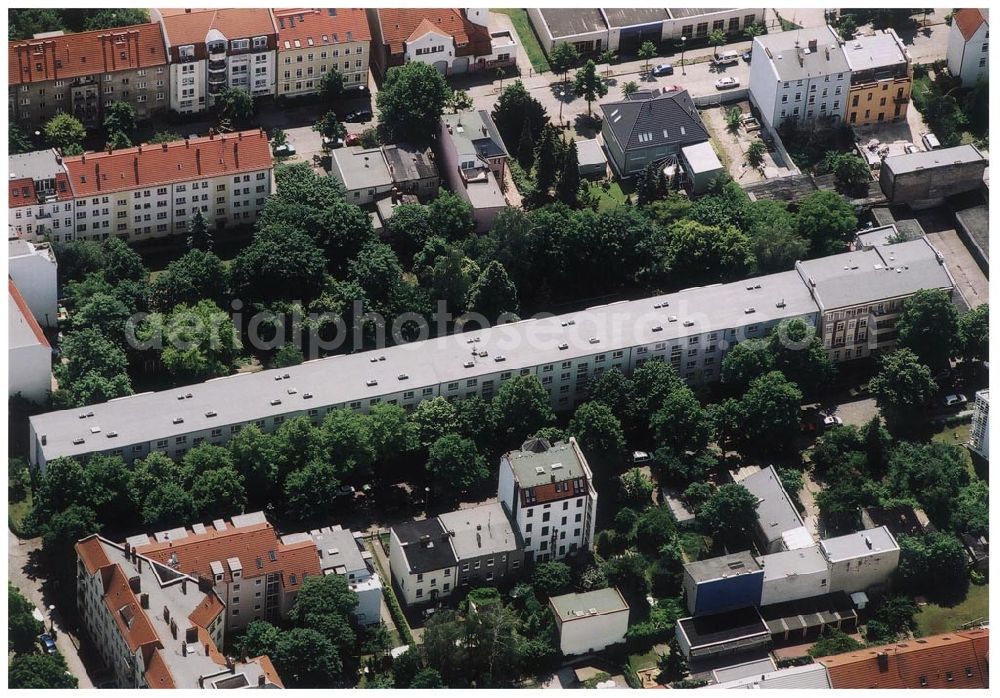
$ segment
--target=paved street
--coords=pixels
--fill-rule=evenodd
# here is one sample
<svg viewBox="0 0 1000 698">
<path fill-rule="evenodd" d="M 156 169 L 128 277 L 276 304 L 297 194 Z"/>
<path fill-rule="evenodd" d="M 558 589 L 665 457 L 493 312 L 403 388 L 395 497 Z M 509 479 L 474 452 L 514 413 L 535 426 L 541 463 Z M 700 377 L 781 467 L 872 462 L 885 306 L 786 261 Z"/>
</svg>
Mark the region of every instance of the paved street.
<svg viewBox="0 0 1000 698">
<path fill-rule="evenodd" d="M 79 640 L 71 635 L 68 629 L 63 623 L 58 609 L 50 610 L 46 601 L 46 596 L 42 589 L 45 579 L 33 576 L 31 557 L 32 553 L 41 547 L 41 538 L 20 540 L 8 529 L 8 550 L 9 580 L 42 612 L 46 631 L 54 626 L 56 633 L 56 643 L 60 652 L 66 660 L 69 671 L 78 679 L 80 688 L 94 688 L 93 682 L 88 674 L 80 657 L 78 648 Z"/>
</svg>

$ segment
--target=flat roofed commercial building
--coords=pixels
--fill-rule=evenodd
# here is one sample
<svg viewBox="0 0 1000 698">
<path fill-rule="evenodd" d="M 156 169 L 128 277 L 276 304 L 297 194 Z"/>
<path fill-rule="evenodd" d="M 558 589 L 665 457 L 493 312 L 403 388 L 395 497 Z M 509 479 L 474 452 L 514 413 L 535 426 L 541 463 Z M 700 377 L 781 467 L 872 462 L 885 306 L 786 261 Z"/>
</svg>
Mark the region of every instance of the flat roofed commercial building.
<svg viewBox="0 0 1000 698">
<path fill-rule="evenodd" d="M 737 342 L 766 336 L 781 320 L 799 318 L 820 329 L 829 352 L 841 361 L 840 350 L 832 346 L 835 325 L 848 322 L 837 315 L 850 309 L 825 306 L 825 289 L 833 287 L 832 275 L 824 274 L 813 288 L 810 273 L 820 268 L 842 270 L 857 252 L 799 264 L 799 269 L 730 283 L 696 288 L 634 301 L 624 301 L 552 317 L 532 319 L 409 344 L 309 361 L 294 367 L 229 376 L 178 389 L 147 393 L 75 409 L 52 412 L 30 417 L 30 461 L 43 468 L 51 458 L 102 453 L 122 456 L 128 463 L 158 450 L 177 458 L 197 441 L 221 444 L 249 423 L 271 432 L 289 417 L 304 416 L 318 423 L 327 412 L 340 408 L 365 411 L 375 404 L 392 403 L 411 409 L 420 401 L 439 395 L 456 400 L 477 395 L 490 400 L 503 382 L 519 375 L 535 375 L 549 394 L 554 410 L 567 410 L 586 399 L 588 382 L 605 369 L 616 367 L 628 374 L 647 360 L 668 360 L 688 383 L 716 381 L 724 354 Z M 911 294 L 920 288 L 937 287 L 937 281 L 949 276 L 928 242 L 915 241 L 925 246 L 919 255 L 897 245 L 886 246 L 881 253 L 911 269 L 898 272 L 907 281 L 887 281 L 898 273 L 883 270 L 874 289 L 861 289 L 863 305 L 871 313 L 887 312 L 890 301 L 880 299 L 879 293 Z M 859 276 L 854 286 L 871 283 L 868 274 Z"/>
<path fill-rule="evenodd" d="M 849 593 L 866 590 L 884 585 L 899 563 L 900 547 L 886 525 L 820 541 L 820 546 L 829 563 L 830 569 L 830 592 L 842 591 Z"/>
<path fill-rule="evenodd" d="M 555 618 L 560 637 L 560 648 L 563 654 L 568 656 L 602 651 L 609 646 L 623 642 L 628 628 L 629 607 L 618 589 L 612 587 L 583 593 L 572 593 L 550 598 L 549 604 Z"/>
<path fill-rule="evenodd" d="M 828 689 L 832 688 L 829 676 L 825 666 L 821 664 L 810 664 L 802 666 L 792 666 L 762 673 L 758 672 L 750 676 L 722 681 L 709 687 L 719 689 L 793 689 L 797 690 L 806 689 Z"/>
<path fill-rule="evenodd" d="M 332 166 L 330 174 L 345 186 L 347 201 L 360 206 L 371 203 L 392 190 L 393 180 L 388 166 L 380 147 L 366 149 L 359 146 L 334 149 L 332 153 Z"/>
<path fill-rule="evenodd" d="M 746 477 L 738 483 L 744 487 L 758 499 L 756 514 L 756 531 L 759 543 L 765 551 L 771 553 L 787 549 L 812 545 L 812 538 L 806 531 L 803 536 L 804 524 L 801 517 L 781 483 L 777 473 L 772 465 Z"/>
<path fill-rule="evenodd" d="M 762 556 L 759 561 L 763 569 L 763 586 L 759 603 L 763 606 L 780 602 L 812 597 L 824 594 L 829 590 L 829 574 L 827 561 L 818 544 L 809 547 L 777 552 Z"/>
<path fill-rule="evenodd" d="M 677 622 L 675 633 L 682 651 L 689 660 L 732 655 L 767 647 L 770 641 L 770 633 L 756 607 L 751 606 L 740 609 L 712 615 L 697 616 L 681 619 Z"/>
<path fill-rule="evenodd" d="M 879 175 L 880 188 L 891 203 L 905 202 L 914 208 L 924 208 L 939 203 L 949 196 L 982 189 L 988 160 L 973 144 L 958 146 L 887 157 L 882 162 Z"/>
<path fill-rule="evenodd" d="M 686 594 L 688 609 L 695 616 L 708 615 L 759 604 L 764 576 L 761 566 L 748 551 L 691 562 L 685 565 L 683 583 Z"/>
</svg>

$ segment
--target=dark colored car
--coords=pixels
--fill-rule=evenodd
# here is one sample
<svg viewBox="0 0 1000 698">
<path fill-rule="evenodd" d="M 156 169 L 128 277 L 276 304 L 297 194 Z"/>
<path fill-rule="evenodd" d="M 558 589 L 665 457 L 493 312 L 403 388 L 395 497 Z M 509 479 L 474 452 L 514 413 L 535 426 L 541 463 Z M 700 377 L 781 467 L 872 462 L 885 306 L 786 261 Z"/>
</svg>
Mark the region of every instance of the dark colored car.
<svg viewBox="0 0 1000 698">
<path fill-rule="evenodd" d="M 741 54 L 741 58 L 746 62 L 750 64 L 752 56 L 752 51 L 748 49 Z"/>
<path fill-rule="evenodd" d="M 373 115 L 371 109 L 363 109 L 353 112 L 352 112 L 345 116 L 344 120 L 348 122 L 354 122 L 363 123 L 371 120 Z"/>
<path fill-rule="evenodd" d="M 38 639 L 40 645 L 47 654 L 56 654 L 58 650 L 55 642 L 51 635 L 47 633 L 42 633 Z"/>
<path fill-rule="evenodd" d="M 652 74 L 656 77 L 674 75 L 674 67 L 669 63 L 666 63 L 655 66 L 652 71 Z"/>
</svg>

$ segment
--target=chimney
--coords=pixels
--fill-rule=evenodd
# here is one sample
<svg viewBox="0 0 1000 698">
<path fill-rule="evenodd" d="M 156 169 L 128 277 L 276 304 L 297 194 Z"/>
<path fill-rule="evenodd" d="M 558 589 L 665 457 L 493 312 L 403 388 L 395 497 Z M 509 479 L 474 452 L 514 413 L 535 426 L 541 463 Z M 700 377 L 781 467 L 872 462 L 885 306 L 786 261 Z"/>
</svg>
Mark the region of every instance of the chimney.
<svg viewBox="0 0 1000 698">
<path fill-rule="evenodd" d="M 209 643 L 205 643 L 204 645 L 205 655 L 206 657 L 210 655 L 210 647 Z"/>
<path fill-rule="evenodd" d="M 142 152 L 142 146 L 141 142 L 138 146 L 138 153 L 141 154 Z"/>
<path fill-rule="evenodd" d="M 133 160 L 135 181 L 138 186 L 140 180 L 139 173 L 139 160 L 136 155 Z"/>
<path fill-rule="evenodd" d="M 888 671 L 889 666 L 889 659 L 887 651 L 881 651 L 877 653 L 877 663 L 880 671 Z"/>
<path fill-rule="evenodd" d="M 163 611 L 162 614 L 164 622 L 170 622 L 170 613 L 169 609 L 166 605 L 163 607 Z"/>
<path fill-rule="evenodd" d="M 100 165 L 98 161 L 95 165 L 95 174 L 96 182 L 98 190 L 102 189 L 101 188 Z M 110 154 L 110 149 L 109 152 Z"/>
<path fill-rule="evenodd" d="M 266 677 L 262 672 L 258 677 L 258 681 L 257 683 L 258 687 L 262 687 L 265 685 L 266 681 Z"/>
<path fill-rule="evenodd" d="M 190 146 L 190 142 L 188 138 L 185 138 L 185 145 L 188 150 Z"/>
<path fill-rule="evenodd" d="M 186 628 L 186 641 L 190 643 L 196 642 L 198 638 L 197 628 L 193 625 Z"/>
<path fill-rule="evenodd" d="M 168 144 L 167 143 L 163 143 L 162 146 L 162 150 L 165 152 L 167 152 L 168 148 Z"/>
<path fill-rule="evenodd" d="M 198 175 L 201 175 L 200 149 L 196 149 L 196 168 Z"/>
<path fill-rule="evenodd" d="M 240 132 L 238 132 L 238 140 L 242 140 L 242 131 Z"/>
<path fill-rule="evenodd" d="M 239 161 L 238 142 L 233 144 L 234 155 L 234 159 L 235 167 L 239 169 Z"/>
<path fill-rule="evenodd" d="M 140 596 L 140 605 L 142 609 L 149 610 L 149 597 L 148 593 L 142 593 Z"/>
<path fill-rule="evenodd" d="M 809 48 L 811 52 L 817 52 L 818 40 L 814 38 L 809 40 L 808 45 Z"/>
<path fill-rule="evenodd" d="M 139 593 L 141 589 L 141 580 L 139 576 L 134 576 L 129 579 L 129 586 L 132 592 Z"/>
<path fill-rule="evenodd" d="M 124 544 L 123 552 L 126 560 L 130 560 L 131 547 L 130 543 L 126 541 Z"/>
<path fill-rule="evenodd" d="M 187 657 L 187 643 L 182 641 L 181 646 L 181 653 L 183 657 Z"/>
<path fill-rule="evenodd" d="M 181 583 L 181 588 L 182 594 L 186 594 L 187 580 L 182 578 Z"/>
</svg>

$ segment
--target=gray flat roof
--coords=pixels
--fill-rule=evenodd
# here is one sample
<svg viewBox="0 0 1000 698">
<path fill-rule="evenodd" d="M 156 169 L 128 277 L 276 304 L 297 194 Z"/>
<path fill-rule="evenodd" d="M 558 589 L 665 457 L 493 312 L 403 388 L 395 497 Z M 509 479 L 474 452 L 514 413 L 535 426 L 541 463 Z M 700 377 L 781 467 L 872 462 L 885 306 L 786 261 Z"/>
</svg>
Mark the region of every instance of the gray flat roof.
<svg viewBox="0 0 1000 698">
<path fill-rule="evenodd" d="M 711 687 L 719 689 L 828 689 L 832 687 L 826 667 L 821 662 L 799 666 L 793 666 L 764 673 L 758 672 L 753 675 L 749 675 L 744 678 L 728 680 Z"/>
<path fill-rule="evenodd" d="M 845 54 L 833 29 L 825 25 L 759 36 L 754 39 L 770 52 L 772 62 L 780 79 L 786 81 L 846 72 L 850 70 Z M 817 40 L 817 51 L 808 50 L 809 41 Z"/>
<path fill-rule="evenodd" d="M 874 552 L 899 550 L 898 544 L 886 526 L 877 527 L 820 541 L 820 545 L 828 560 L 832 562 L 851 559 L 868 555 Z"/>
<path fill-rule="evenodd" d="M 471 155 L 488 157 L 507 156 L 507 151 L 492 119 L 486 110 L 472 110 L 451 114 L 446 114 L 441 117 L 442 122 L 449 127 L 448 136 L 454 144 L 458 155 Z"/>
<path fill-rule="evenodd" d="M 607 163 L 607 159 L 602 146 L 596 138 L 592 139 L 577 139 L 575 142 L 577 146 L 578 158 L 578 162 L 579 166 L 603 165 Z"/>
<path fill-rule="evenodd" d="M 695 288 L 634 301 L 623 301 L 556 316 L 534 318 L 475 331 L 369 351 L 317 359 L 293 367 L 232 375 L 180 388 L 140 394 L 93 405 L 32 416 L 30 422 L 37 436 L 46 435 L 46 444 L 40 447 L 47 460 L 57 457 L 102 452 L 219 427 L 241 424 L 279 415 L 303 416 L 312 408 L 336 407 L 412 390 L 419 396 L 422 388 L 444 386 L 451 382 L 508 371 L 515 375 L 522 369 L 533 369 L 547 364 L 663 342 L 678 343 L 690 336 L 813 315 L 819 309 L 795 270 L 724 284 Z M 106 430 L 95 436 L 93 426 Z M 112 439 L 106 435 L 111 429 L 118 434 Z"/>
<path fill-rule="evenodd" d="M 340 574 L 346 574 L 361 570 L 367 570 L 367 565 L 352 531 L 345 529 L 338 525 L 316 529 L 305 532 L 287 535 L 281 538 L 282 543 L 290 544 L 304 540 L 312 540 L 315 544 L 320 557 L 320 565 L 324 572 L 330 570 Z"/>
<path fill-rule="evenodd" d="M 717 683 L 721 683 L 729 681 L 734 681 L 750 677 L 759 676 L 776 670 L 776 666 L 773 659 L 768 656 L 763 658 L 750 661 L 738 664 L 721 667 L 712 671 L 712 676 Z"/>
<path fill-rule="evenodd" d="M 779 579 L 792 575 L 810 574 L 827 570 L 827 563 L 818 544 L 809 547 L 800 549 L 783 551 L 761 556 L 759 561 L 764 571 L 764 581 Z"/>
<path fill-rule="evenodd" d="M 692 18 L 697 16 L 731 11 L 734 8 L 668 8 L 667 11 L 673 19 L 682 19 Z"/>
<path fill-rule="evenodd" d="M 871 35 L 862 35 L 849 40 L 844 44 L 844 49 L 848 63 L 852 71 L 859 71 L 892 67 L 906 62 L 906 57 L 900 44 L 896 37 L 887 31 L 881 31 Z"/>
<path fill-rule="evenodd" d="M 749 476 L 738 482 L 758 498 L 757 517 L 758 525 L 768 540 L 778 540 L 783 533 L 803 526 L 803 522 L 794 505 L 785 491 L 773 466 L 769 466 Z"/>
<path fill-rule="evenodd" d="M 868 229 L 858 233 L 856 238 L 858 243 L 863 247 L 873 247 L 877 245 L 883 245 L 890 244 L 893 238 L 897 236 L 899 232 L 895 224 L 890 224 Z"/>
<path fill-rule="evenodd" d="M 41 180 L 54 179 L 58 173 L 65 171 L 63 167 L 56 159 L 56 153 L 52 150 L 41 150 L 25 153 L 9 155 L 8 175 L 10 179 L 30 178 L 36 181 Z"/>
<path fill-rule="evenodd" d="M 814 288 L 817 301 L 824 310 L 853 306 L 908 296 L 922 289 L 949 289 L 954 285 L 942 258 L 926 239 L 921 239 L 888 245 L 877 245 L 870 249 L 854 251 L 795 263 L 804 280 Z"/>
<path fill-rule="evenodd" d="M 693 172 L 698 173 L 710 172 L 722 169 L 723 166 L 709 141 L 683 147 L 681 150 L 683 156 L 690 166 Z"/>
<path fill-rule="evenodd" d="M 551 36 L 556 39 L 607 30 L 607 25 L 601 10 L 594 8 L 561 8 L 550 7 L 538 9 Z"/>
<path fill-rule="evenodd" d="M 555 611 L 562 620 L 566 621 L 597 614 L 603 614 L 624 611 L 628 611 L 629 607 L 617 588 L 611 587 L 582 593 L 572 593 L 551 597 L 550 601 Z"/>
<path fill-rule="evenodd" d="M 405 143 L 383 146 L 383 152 L 394 182 L 415 181 L 438 177 L 438 170 L 429 149 L 422 149 Z"/>
<path fill-rule="evenodd" d="M 604 8 L 603 12 L 611 28 L 621 29 L 620 28 L 661 23 L 670 18 L 668 10 L 659 8 Z"/>
<path fill-rule="evenodd" d="M 518 484 L 524 489 L 551 482 L 551 477 L 555 475 L 557 482 L 586 476 L 582 454 L 574 444 L 563 442 L 557 442 L 544 451 L 538 452 L 521 450 L 509 452 L 507 456 Z"/>
<path fill-rule="evenodd" d="M 459 560 L 466 560 L 484 555 L 503 553 L 519 550 L 521 545 L 500 502 L 495 502 L 441 514 L 439 518 L 447 531 L 453 532 L 452 543 Z"/>
<path fill-rule="evenodd" d="M 745 574 L 758 572 L 763 568 L 748 550 L 740 552 L 687 563 L 684 567 L 685 571 L 698 583 Z"/>
<path fill-rule="evenodd" d="M 331 174 L 341 181 L 348 191 L 370 188 L 390 186 L 393 181 L 384 157 L 380 148 L 367 149 L 357 146 L 336 149 L 332 150 L 333 164 Z"/>
<path fill-rule="evenodd" d="M 886 157 L 881 166 L 890 168 L 894 174 L 901 174 L 934 167 L 946 167 L 954 165 L 982 162 L 985 168 L 988 162 L 981 152 L 972 144 L 958 146 Z"/>
</svg>

